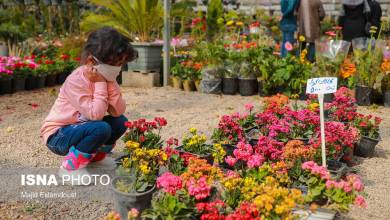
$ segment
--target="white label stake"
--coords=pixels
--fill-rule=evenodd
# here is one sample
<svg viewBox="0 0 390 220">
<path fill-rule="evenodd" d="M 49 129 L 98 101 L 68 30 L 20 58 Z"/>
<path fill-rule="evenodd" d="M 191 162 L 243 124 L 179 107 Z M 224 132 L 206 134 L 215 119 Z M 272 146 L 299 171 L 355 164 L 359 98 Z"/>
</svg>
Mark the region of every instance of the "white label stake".
<svg viewBox="0 0 390 220">
<path fill-rule="evenodd" d="M 326 148 L 325 127 L 324 106 L 324 94 L 328 94 L 333 93 L 337 91 L 337 77 L 320 77 L 322 78 L 317 78 L 309 79 L 307 83 L 306 93 L 311 94 L 317 94 L 320 108 L 320 115 L 321 137 L 321 144 L 322 160 L 322 164 L 325 168 L 326 166 Z"/>
<path fill-rule="evenodd" d="M 318 94 L 318 97 L 320 109 L 320 116 L 321 134 L 321 141 L 322 159 L 322 164 L 325 168 L 327 166 L 326 163 L 326 148 L 325 131 L 325 124 L 324 107 L 324 94 Z"/>
</svg>

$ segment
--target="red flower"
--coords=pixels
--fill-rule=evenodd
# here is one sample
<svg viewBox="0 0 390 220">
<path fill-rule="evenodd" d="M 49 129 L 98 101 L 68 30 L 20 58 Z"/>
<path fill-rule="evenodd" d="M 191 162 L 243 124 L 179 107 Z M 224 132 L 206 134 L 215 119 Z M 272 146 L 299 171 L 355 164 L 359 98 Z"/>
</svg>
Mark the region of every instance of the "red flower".
<svg viewBox="0 0 390 220">
<path fill-rule="evenodd" d="M 128 121 L 127 120 L 124 124 L 126 127 L 132 129 L 133 127 L 133 126 L 132 122 Z"/>
<path fill-rule="evenodd" d="M 329 31 L 325 32 L 325 34 L 331 37 L 335 37 L 337 35 L 336 32 L 332 31 Z"/>
<path fill-rule="evenodd" d="M 66 60 L 70 58 L 70 56 L 66 54 L 61 54 L 60 58 L 63 60 Z"/>
<path fill-rule="evenodd" d="M 337 26 L 333 27 L 333 29 L 338 31 L 344 29 L 340 26 Z"/>
</svg>

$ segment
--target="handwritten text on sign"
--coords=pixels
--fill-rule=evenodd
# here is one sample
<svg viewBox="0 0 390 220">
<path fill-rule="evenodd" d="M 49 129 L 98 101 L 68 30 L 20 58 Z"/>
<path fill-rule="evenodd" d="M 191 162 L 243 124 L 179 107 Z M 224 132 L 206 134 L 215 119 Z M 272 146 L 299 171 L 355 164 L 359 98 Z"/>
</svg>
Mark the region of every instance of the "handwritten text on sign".
<svg viewBox="0 0 390 220">
<path fill-rule="evenodd" d="M 306 93 L 311 94 L 326 94 L 333 93 L 337 91 L 337 78 L 335 77 L 322 77 L 320 78 L 313 78 L 308 80 L 307 85 Z"/>
</svg>

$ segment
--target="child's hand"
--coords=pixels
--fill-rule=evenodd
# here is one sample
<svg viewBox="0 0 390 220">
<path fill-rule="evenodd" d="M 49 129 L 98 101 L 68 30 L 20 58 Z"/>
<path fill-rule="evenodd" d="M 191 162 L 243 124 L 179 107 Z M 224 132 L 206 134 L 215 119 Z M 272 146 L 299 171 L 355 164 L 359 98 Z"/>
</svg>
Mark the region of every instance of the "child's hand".
<svg viewBox="0 0 390 220">
<path fill-rule="evenodd" d="M 86 71 L 86 78 L 92 82 L 106 82 L 105 78 L 101 75 L 99 74 L 95 68 L 91 67 Z"/>
</svg>

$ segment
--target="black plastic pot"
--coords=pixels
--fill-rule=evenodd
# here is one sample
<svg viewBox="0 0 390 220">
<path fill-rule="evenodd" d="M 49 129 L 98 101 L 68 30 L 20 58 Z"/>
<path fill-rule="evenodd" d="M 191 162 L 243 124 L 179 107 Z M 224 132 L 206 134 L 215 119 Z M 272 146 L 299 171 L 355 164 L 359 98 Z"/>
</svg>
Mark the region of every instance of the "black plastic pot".
<svg viewBox="0 0 390 220">
<path fill-rule="evenodd" d="M 235 95 L 237 93 L 238 89 L 238 79 L 236 78 L 222 78 L 222 93 L 228 95 Z"/>
<path fill-rule="evenodd" d="M 258 91 L 258 84 L 257 79 L 239 79 L 239 92 L 241 96 L 250 96 L 256 94 Z"/>
<path fill-rule="evenodd" d="M 37 90 L 38 88 L 42 88 L 45 87 L 46 77 L 47 76 L 39 76 L 37 77 L 36 78 L 36 86 Z"/>
<path fill-rule="evenodd" d="M 68 75 L 67 73 L 59 73 L 61 74 L 57 74 L 57 84 L 61 85 L 62 84 L 64 83 Z"/>
<path fill-rule="evenodd" d="M 347 165 L 344 163 L 339 161 L 333 160 L 327 160 L 327 167 L 331 175 L 334 179 L 340 179 L 346 173 Z"/>
<path fill-rule="evenodd" d="M 329 103 L 333 102 L 334 98 L 334 94 L 332 93 L 328 94 L 325 94 L 324 97 L 324 101 L 325 103 Z"/>
<path fill-rule="evenodd" d="M 372 95 L 373 89 L 366 86 L 356 86 L 356 103 L 361 106 L 368 106 L 372 104 Z"/>
<path fill-rule="evenodd" d="M 57 75 L 55 74 L 49 74 L 48 76 L 47 74 L 46 81 L 46 86 L 51 87 L 51 86 L 55 86 L 57 81 Z"/>
<path fill-rule="evenodd" d="M 26 80 L 26 90 L 32 90 L 37 88 L 37 77 L 35 76 L 29 76 Z"/>
<path fill-rule="evenodd" d="M 264 83 L 261 79 L 259 82 L 258 80 L 258 93 L 260 97 L 266 97 L 267 95 L 265 91 L 264 90 Z"/>
<path fill-rule="evenodd" d="M 13 93 L 14 92 L 21 91 L 24 91 L 25 90 L 26 80 L 25 78 L 14 78 L 12 82 Z"/>
<path fill-rule="evenodd" d="M 125 177 L 121 176 L 123 177 L 116 177 L 112 180 L 111 185 L 111 189 L 114 199 L 114 207 L 116 211 L 120 214 L 122 220 L 123 219 L 127 219 L 128 213 L 132 208 L 134 208 L 141 212 L 146 209 L 150 207 L 153 194 L 155 192 L 156 188 L 155 186 L 142 193 L 125 193 L 120 191 L 116 189 L 116 183 L 119 181 L 131 181 L 132 177 Z"/>
<path fill-rule="evenodd" d="M 390 90 L 386 91 L 384 93 L 384 106 L 386 107 L 390 107 Z"/>
<path fill-rule="evenodd" d="M 281 87 L 276 87 L 278 88 L 273 88 L 273 90 L 272 94 L 274 95 L 279 94 L 283 94 L 285 90 L 285 88 Z"/>
<path fill-rule="evenodd" d="M 0 80 L 0 95 L 7 94 L 11 94 L 12 92 L 12 80 L 10 79 L 6 80 Z"/>
<path fill-rule="evenodd" d="M 378 139 L 374 139 L 367 137 L 363 136 L 360 141 L 355 147 L 354 154 L 355 155 L 362 157 L 372 157 L 374 154 L 376 145 L 378 144 L 380 140 Z"/>
</svg>

